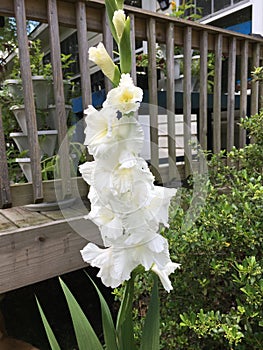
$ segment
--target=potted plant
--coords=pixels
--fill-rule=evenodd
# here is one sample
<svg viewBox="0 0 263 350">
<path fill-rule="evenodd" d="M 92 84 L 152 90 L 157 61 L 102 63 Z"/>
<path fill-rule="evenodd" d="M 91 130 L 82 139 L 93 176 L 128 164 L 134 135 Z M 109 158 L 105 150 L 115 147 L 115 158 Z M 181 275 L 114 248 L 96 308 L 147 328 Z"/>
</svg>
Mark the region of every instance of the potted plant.
<svg viewBox="0 0 263 350">
<path fill-rule="evenodd" d="M 136 56 L 136 62 L 137 78 L 137 82 L 138 86 L 144 89 L 148 89 L 148 76 L 147 78 L 148 70 L 147 68 L 149 64 L 148 58 L 148 54 L 146 53 L 141 53 L 137 55 Z M 165 75 L 166 66 L 166 62 L 165 57 L 161 48 L 159 45 L 156 49 L 156 57 L 157 75 L 157 79 L 160 79 L 162 71 Z"/>
<path fill-rule="evenodd" d="M 43 63 L 44 54 L 41 49 L 40 39 L 30 43 L 30 60 L 31 66 L 33 87 L 35 98 L 36 112 L 38 135 L 41 159 L 45 157 L 52 157 L 55 153 L 57 146 L 57 128 L 55 111 L 56 109 L 54 98 L 54 92 L 52 74 L 52 67 L 50 63 Z M 32 180 L 30 165 L 30 159 L 28 155 L 29 144 L 28 144 L 26 116 L 25 109 L 23 102 L 22 86 L 22 82 L 20 78 L 20 67 L 18 55 L 13 58 L 13 67 L 10 75 L 10 79 L 5 80 L 0 91 L 0 100 L 5 107 L 5 119 L 11 120 L 16 119 L 17 123 L 15 128 L 8 128 L 9 133 L 6 135 L 17 147 L 23 156 L 15 159 L 23 171 L 28 181 Z M 66 55 L 62 54 L 61 59 L 63 71 L 67 69 L 73 61 L 70 59 L 71 55 Z M 69 95 L 71 84 L 68 78 L 70 74 L 66 74 L 67 79 L 64 80 L 65 100 L 69 102 Z M 71 105 L 66 105 L 67 115 L 71 109 Z"/>
<path fill-rule="evenodd" d="M 48 106 L 54 104 L 54 92 L 52 74 L 52 68 L 51 63 L 44 63 L 43 59 L 44 57 L 44 53 L 41 49 L 41 43 L 39 39 L 34 41 L 30 42 L 30 63 L 32 75 L 33 88 L 35 96 L 35 100 L 36 108 L 41 110 L 48 109 Z M 5 80 L 4 84 L 8 89 L 11 95 L 23 98 L 22 83 L 20 76 L 20 66 L 18 54 L 14 56 L 13 62 L 13 66 L 12 70 L 10 74 L 10 79 Z M 65 70 L 74 62 L 71 58 L 71 55 L 61 54 L 62 69 Z M 64 81 L 64 86 L 65 100 L 68 101 L 71 84 L 69 80 L 69 74 Z"/>
</svg>

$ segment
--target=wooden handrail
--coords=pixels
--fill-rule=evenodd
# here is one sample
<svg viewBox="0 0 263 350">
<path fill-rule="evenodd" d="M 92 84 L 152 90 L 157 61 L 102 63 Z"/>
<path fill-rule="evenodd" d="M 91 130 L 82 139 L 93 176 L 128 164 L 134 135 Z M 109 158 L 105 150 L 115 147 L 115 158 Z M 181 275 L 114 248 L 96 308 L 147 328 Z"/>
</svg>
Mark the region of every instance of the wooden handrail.
<svg viewBox="0 0 263 350">
<path fill-rule="evenodd" d="M 208 32 L 208 50 L 214 50 L 215 46 L 215 37 L 218 33 L 222 34 L 223 40 L 222 47 L 223 53 L 228 53 L 228 37 L 235 37 L 237 41 L 237 54 L 240 54 L 243 40 L 248 40 L 249 46 L 249 56 L 252 55 L 251 43 L 257 43 L 261 44 L 261 51 L 260 56 L 263 56 L 262 38 L 246 35 L 209 25 L 205 25 L 195 22 L 165 15 L 129 6 L 125 6 L 128 13 L 134 14 L 135 18 L 136 38 L 143 40 L 147 40 L 146 31 L 146 20 L 150 17 L 155 19 L 157 31 L 156 34 L 158 43 L 165 43 L 166 37 L 165 25 L 168 21 L 175 24 L 175 45 L 183 46 L 184 27 L 192 27 L 192 48 L 199 48 L 200 44 L 200 35 L 203 29 Z M 103 33 L 104 0 L 93 0 L 91 1 L 85 1 L 86 8 L 87 26 L 88 30 Z M 60 24 L 69 27 L 76 28 L 76 17 L 75 4 L 78 0 L 67 1 L 57 0 L 58 12 L 58 19 Z M 33 0 L 26 0 L 26 13 L 28 19 L 36 20 L 42 22 L 47 22 L 46 1 L 41 0 L 37 1 Z M 7 16 L 14 16 L 14 9 L 11 0 L 1 0 L 0 7 L 0 15 Z"/>
<path fill-rule="evenodd" d="M 149 56 L 148 75 L 149 116 L 151 157 L 150 162 L 156 173 L 162 171 L 159 161 L 158 103 L 159 105 L 156 64 L 156 44 L 163 45 L 166 56 L 166 97 L 167 123 L 168 179 L 173 179 L 177 171 L 175 164 L 176 159 L 175 120 L 175 111 L 184 116 L 184 133 L 183 138 L 185 170 L 185 176 L 189 175 L 193 166 L 193 151 L 191 145 L 191 116 L 193 112 L 192 101 L 191 81 L 192 75 L 191 66 L 193 49 L 198 49 L 200 53 L 200 92 L 198 97 L 199 105 L 194 109 L 198 116 L 199 138 L 202 149 L 208 149 L 208 131 L 212 140 L 211 151 L 218 152 L 224 147 L 230 150 L 235 143 L 234 139 L 237 127 L 236 114 L 236 102 L 239 98 L 240 118 L 248 114 L 254 114 L 258 112 L 259 106 L 259 84 L 252 81 L 250 110 L 248 110 L 247 83 L 247 76 L 242 73 L 247 71 L 250 63 L 252 67 L 258 65 L 263 59 L 263 39 L 227 30 L 132 7 L 125 6 L 126 12 L 131 16 L 131 41 L 133 46 L 132 75 L 136 83 L 135 40 L 142 40 L 146 42 Z M 33 158 L 33 177 L 34 201 L 42 200 L 42 183 L 40 178 L 39 157 L 38 153 L 33 94 L 30 82 L 30 71 L 24 24 L 22 25 L 18 4 L 24 6 L 23 23 L 25 18 L 45 22 L 49 24 L 52 63 L 55 91 L 55 100 L 57 112 L 57 126 L 60 145 L 66 136 L 65 100 L 63 92 L 59 42 L 59 26 L 65 26 L 77 29 L 83 107 L 86 108 L 91 102 L 91 93 L 90 74 L 88 62 L 88 47 L 86 30 L 101 34 L 105 45 L 110 53 L 113 48 L 113 43 L 106 17 L 104 0 L 47 0 L 13 0 L 0 0 L 0 15 L 18 16 L 19 45 L 24 62 L 24 71 L 22 75 L 26 99 L 26 109 L 28 118 L 30 145 L 30 154 Z M 183 107 L 178 109 L 174 89 L 175 85 L 174 76 L 174 46 L 180 46 L 184 48 L 184 62 Z M 68 164 L 68 144 L 63 142 L 65 158 L 61 161 L 62 187 L 62 197 L 70 195 L 70 176 Z M 208 66 L 207 61 L 209 51 L 215 54 L 214 85 L 214 94 L 208 97 L 207 90 Z M 225 101 L 226 128 L 227 140 L 222 141 L 222 101 Z M 228 76 L 223 82 L 228 86 L 227 91 L 222 92 L 222 74 L 225 67 L 223 63 L 227 58 Z M 236 77 L 236 69 L 241 69 L 239 73 L 241 82 L 240 98 L 235 93 Z M 238 132 L 240 146 L 244 145 L 246 140 L 244 132 Z M 111 89 L 111 84 L 106 78 L 105 83 L 106 90 Z M 235 63 L 240 55 L 241 68 Z"/>
</svg>

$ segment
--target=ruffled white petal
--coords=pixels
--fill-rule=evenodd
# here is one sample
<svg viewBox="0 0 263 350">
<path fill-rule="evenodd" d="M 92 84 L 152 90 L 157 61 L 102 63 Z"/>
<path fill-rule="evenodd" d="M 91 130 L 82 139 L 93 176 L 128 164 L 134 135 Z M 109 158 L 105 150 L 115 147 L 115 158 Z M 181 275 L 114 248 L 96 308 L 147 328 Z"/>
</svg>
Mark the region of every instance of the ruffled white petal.
<svg viewBox="0 0 263 350">
<path fill-rule="evenodd" d="M 172 273 L 178 268 L 180 268 L 180 264 L 170 262 L 163 268 L 159 268 L 156 263 L 152 266 L 151 270 L 158 275 L 164 288 L 165 288 L 167 292 L 170 292 L 173 288 L 170 280 L 168 276 Z"/>
</svg>

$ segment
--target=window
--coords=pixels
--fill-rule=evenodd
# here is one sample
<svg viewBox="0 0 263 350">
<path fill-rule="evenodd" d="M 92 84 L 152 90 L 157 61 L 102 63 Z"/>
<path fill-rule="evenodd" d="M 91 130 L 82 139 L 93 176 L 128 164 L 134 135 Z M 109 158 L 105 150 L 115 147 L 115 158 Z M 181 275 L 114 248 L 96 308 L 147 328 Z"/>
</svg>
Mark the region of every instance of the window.
<svg viewBox="0 0 263 350">
<path fill-rule="evenodd" d="M 210 14 L 211 14 L 212 10 L 211 5 L 211 0 L 196 0 L 196 7 L 200 8 L 201 9 L 201 13 L 202 17 L 204 17 Z"/>
<path fill-rule="evenodd" d="M 230 6 L 231 4 L 231 0 L 216 0 L 218 1 L 214 1 L 214 12 L 219 11 L 225 8 Z"/>
<path fill-rule="evenodd" d="M 187 0 L 192 3 L 193 3 L 196 7 L 201 9 L 202 18 L 203 17 L 205 17 L 216 12 L 223 10 L 227 8 L 230 8 L 238 3 L 247 2 L 247 0 Z M 180 0 L 180 4 L 183 4 L 184 1 L 186 2 L 186 0 L 181 0 Z"/>
</svg>

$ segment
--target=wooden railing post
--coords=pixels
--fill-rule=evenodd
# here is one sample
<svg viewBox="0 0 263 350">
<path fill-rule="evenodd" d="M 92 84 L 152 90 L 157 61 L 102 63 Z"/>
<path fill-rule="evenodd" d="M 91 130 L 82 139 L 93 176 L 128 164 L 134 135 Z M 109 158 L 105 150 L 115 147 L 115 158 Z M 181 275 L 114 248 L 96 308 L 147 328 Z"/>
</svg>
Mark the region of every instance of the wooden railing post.
<svg viewBox="0 0 263 350">
<path fill-rule="evenodd" d="M 108 17 L 106 11 L 106 9 L 104 9 L 103 24 L 103 42 L 106 49 L 110 56 L 113 58 L 113 38 L 110 29 L 108 21 Z M 104 77 L 105 86 L 106 94 L 112 88 L 112 84 L 110 80 L 105 76 Z"/>
<path fill-rule="evenodd" d="M 260 81 L 259 84 L 259 111 L 263 110 L 263 81 Z M 260 59 L 260 61 L 259 65 L 262 66 L 263 66 L 263 59 Z"/>
<path fill-rule="evenodd" d="M 61 58 L 59 31 L 57 4 L 56 0 L 48 0 L 47 4 L 48 4 L 47 8 L 48 16 L 50 45 L 51 53 L 51 59 L 53 76 L 54 92 L 56 109 L 57 121 L 58 134 L 59 150 L 58 154 L 60 159 L 59 163 L 60 167 L 60 174 L 62 182 L 62 193 L 57 195 L 62 197 L 58 199 L 61 199 L 71 196 L 71 184 L 69 152 L 69 147 L 67 133 L 67 123 L 65 106 L 65 102 L 63 80 Z"/>
<path fill-rule="evenodd" d="M 33 90 L 32 77 L 30 65 L 30 59 L 27 33 L 26 26 L 26 16 L 24 0 L 14 0 L 14 7 L 17 26 L 17 33 L 19 52 L 21 74 L 24 99 L 25 111 L 27 118 L 26 120 L 29 144 L 29 153 L 31 162 L 33 189 L 33 199 L 35 203 L 41 202 L 43 199 L 43 193 L 42 178 L 40 160 L 40 155 L 38 139 L 36 116 L 34 99 Z"/>
<path fill-rule="evenodd" d="M 252 81 L 251 84 L 251 115 L 256 115 L 254 114 L 258 113 L 259 103 L 259 82 L 257 81 Z M 253 44 L 253 48 L 252 65 L 252 70 L 254 70 L 254 68 L 259 66 L 260 58 L 260 46 L 257 42 L 256 44 Z"/>
<path fill-rule="evenodd" d="M 86 109 L 92 101 L 91 94 L 91 85 L 89 65 L 88 52 L 88 44 L 87 29 L 86 10 L 86 6 L 84 1 L 78 1 L 76 4 L 76 16 L 77 20 L 76 22 L 77 28 L 78 46 L 79 60 L 81 79 L 81 83 L 82 101 L 83 109 Z"/>
<path fill-rule="evenodd" d="M 158 140 L 158 107 L 157 84 L 156 57 L 156 24 L 154 18 L 150 18 L 147 22 L 147 28 L 148 50 L 148 63 L 149 61 L 148 70 L 148 75 L 149 97 L 149 104 L 150 126 L 150 138 L 151 160 L 151 166 L 154 174 L 157 176 L 159 175 L 159 163 Z"/>
<path fill-rule="evenodd" d="M 214 153 L 220 152 L 221 148 L 221 93 L 222 95 L 221 88 L 222 84 L 221 80 L 222 72 L 222 34 L 217 34 L 215 41 L 215 71 L 214 80 L 213 103 L 213 149 Z"/>
<path fill-rule="evenodd" d="M 136 48 L 135 29 L 135 21 L 134 14 L 129 14 L 130 19 L 130 23 L 131 27 L 130 30 L 131 36 L 130 34 L 131 45 L 131 49 L 132 55 L 131 60 L 132 58 L 131 76 L 135 85 L 137 85 L 137 81 L 136 62 Z"/>
<path fill-rule="evenodd" d="M 247 114 L 247 94 L 248 66 L 248 42 L 249 41 L 245 40 L 242 45 L 241 52 L 241 72 L 240 77 L 241 75 L 240 88 L 240 119 L 244 118 Z M 239 148 L 243 148 L 245 146 L 246 142 L 246 131 L 242 128 L 240 126 L 239 131 Z"/>
<path fill-rule="evenodd" d="M 191 64 L 192 60 L 191 58 L 192 54 L 191 49 L 192 51 L 192 34 L 191 27 L 186 27 L 184 31 L 184 76 L 183 89 L 184 93 L 183 100 L 184 106 L 183 104 L 184 124 L 184 150 L 185 172 L 185 176 L 188 177 L 192 172 L 192 148 L 190 143 L 191 141 Z"/>
<path fill-rule="evenodd" d="M 0 170 L 1 168 L 0 175 L 0 208 L 6 208 L 11 206 L 12 204 L 10 188 L 10 183 L 8 174 L 8 170 L 6 153 L 6 149 L 4 133 L 2 119 L 2 109 L 0 105 Z"/>
<path fill-rule="evenodd" d="M 227 151 L 230 152 L 234 145 L 234 138 L 235 116 L 235 88 L 236 66 L 236 41 L 235 37 L 230 39 L 229 47 L 229 51 L 228 72 L 228 84 L 227 107 Z"/>
<path fill-rule="evenodd" d="M 207 101 L 208 85 L 207 81 L 208 77 L 208 67 L 207 63 L 208 55 L 208 35 L 207 31 L 202 31 L 200 38 L 200 87 L 199 106 L 200 104 L 199 113 L 199 142 L 202 150 L 207 150 Z"/>
<path fill-rule="evenodd" d="M 173 23 L 168 23 L 166 30 L 166 60 L 167 82 L 167 116 L 168 138 L 168 151 L 169 173 L 169 181 L 170 181 L 176 178 L 176 154 L 175 123 L 175 87 L 174 74 L 175 76 L 174 67 L 174 27 Z"/>
</svg>

